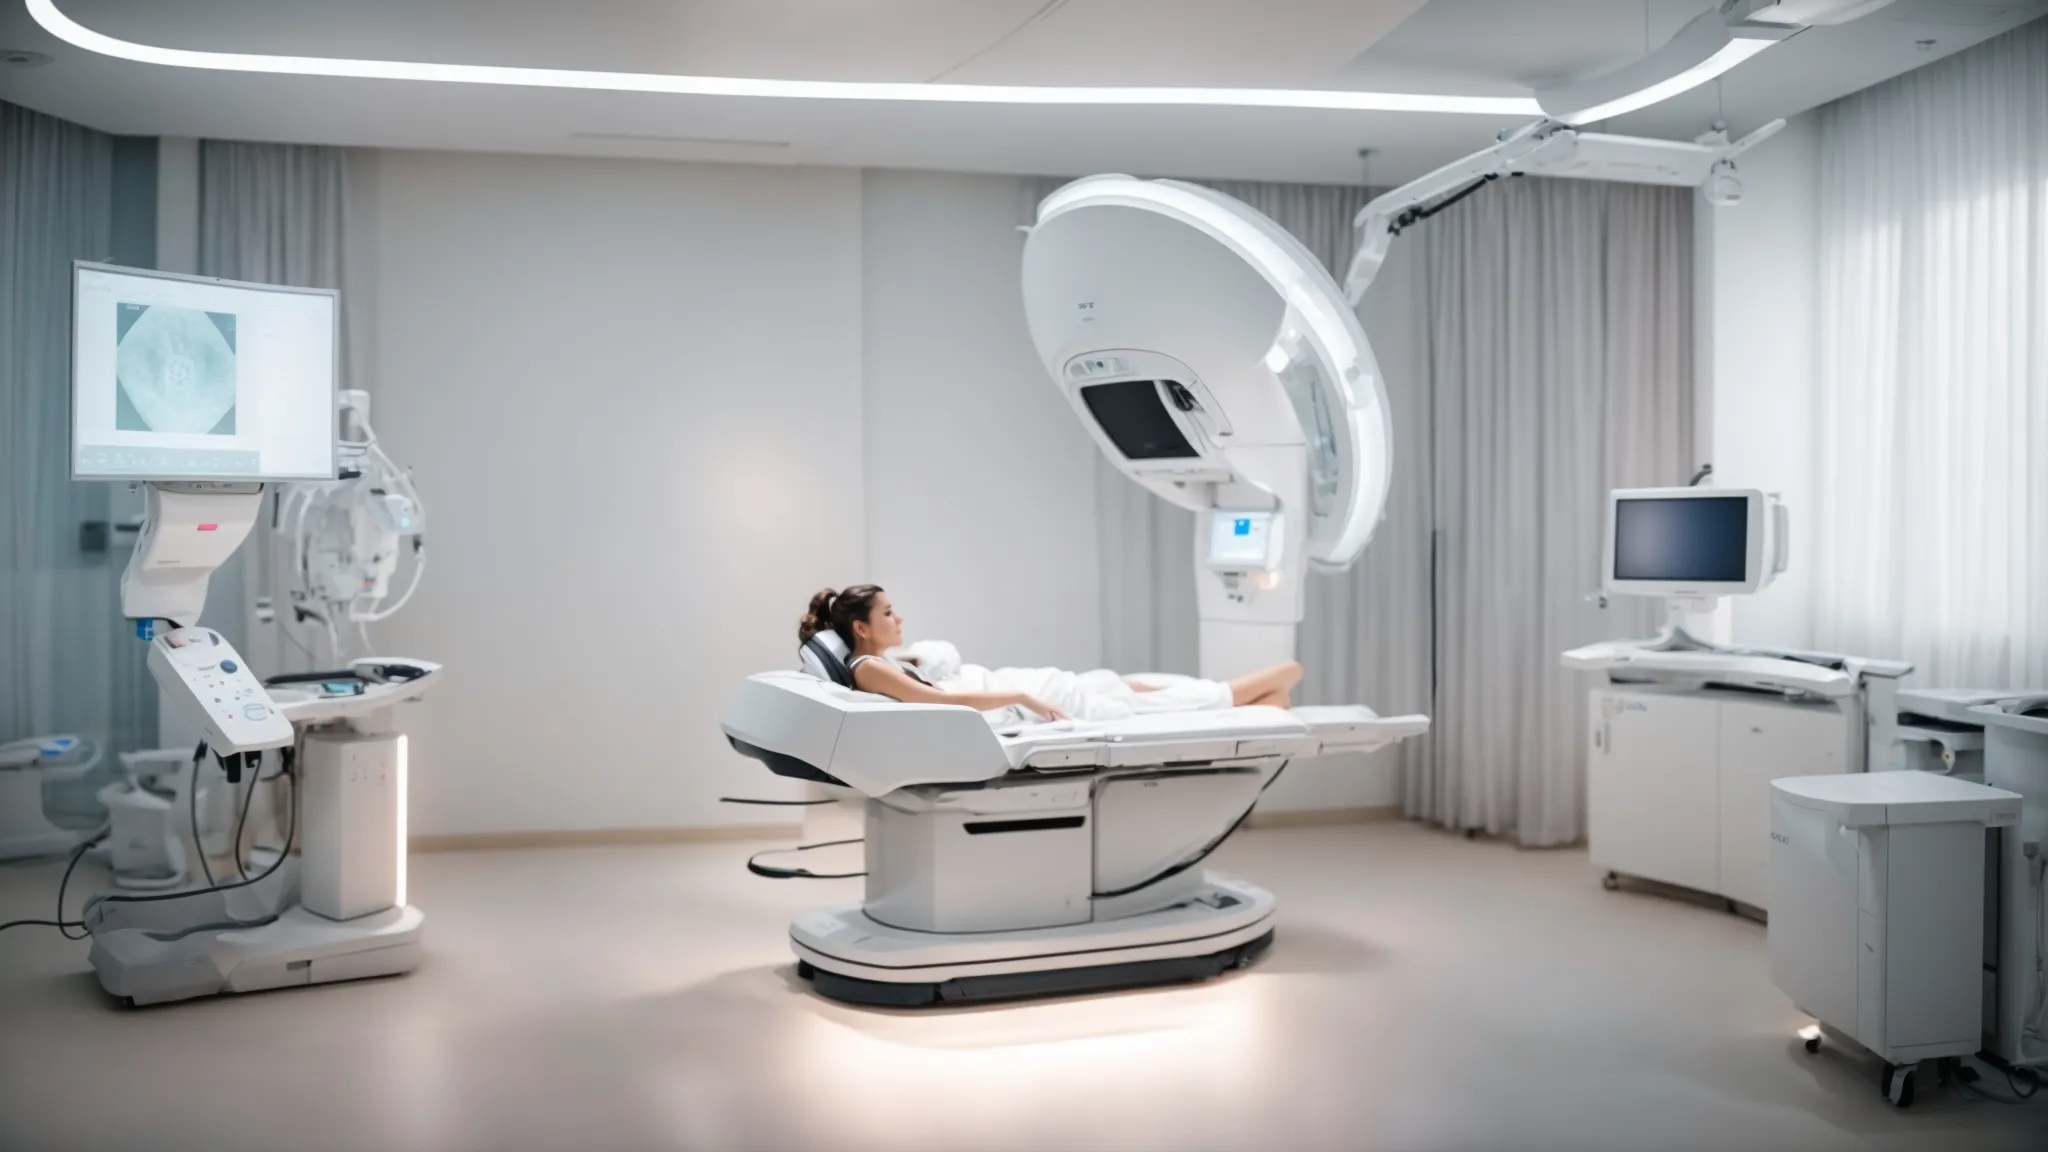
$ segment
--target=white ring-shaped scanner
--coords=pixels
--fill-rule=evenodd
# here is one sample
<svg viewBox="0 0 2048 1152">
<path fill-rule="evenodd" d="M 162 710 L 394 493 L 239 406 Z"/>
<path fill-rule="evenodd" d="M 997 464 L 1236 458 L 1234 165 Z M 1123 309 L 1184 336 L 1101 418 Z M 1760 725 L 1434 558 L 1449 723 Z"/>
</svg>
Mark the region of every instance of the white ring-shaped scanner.
<svg viewBox="0 0 2048 1152">
<path fill-rule="evenodd" d="M 1282 567 L 1295 568 L 1304 544 L 1307 562 L 1326 570 L 1346 569 L 1365 548 L 1384 513 L 1392 464 L 1391 426 L 1382 380 L 1366 336 L 1332 276 L 1302 244 L 1268 218 L 1233 198 L 1190 184 L 1102 174 L 1070 183 L 1043 200 L 1023 254 L 1023 292 L 1028 325 L 1043 364 L 1107 457 L 1134 480 L 1174 503 L 1197 511 L 1232 504 L 1219 496 L 1231 484 L 1266 493 L 1293 524 L 1307 524 L 1306 540 L 1290 541 Z"/>
</svg>

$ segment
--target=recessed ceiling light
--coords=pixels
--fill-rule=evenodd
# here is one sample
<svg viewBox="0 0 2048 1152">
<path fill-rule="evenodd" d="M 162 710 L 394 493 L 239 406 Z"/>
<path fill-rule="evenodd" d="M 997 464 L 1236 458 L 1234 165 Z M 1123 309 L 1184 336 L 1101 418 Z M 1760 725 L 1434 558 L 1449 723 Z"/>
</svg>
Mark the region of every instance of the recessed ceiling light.
<svg viewBox="0 0 2048 1152">
<path fill-rule="evenodd" d="M 715 96 L 870 101 L 1044 105 L 1184 105 L 1471 114 L 1504 117 L 1538 116 L 1542 112 L 1533 98 L 1412 94 L 1339 90 L 1176 87 L 1088 87 L 783 80 L 234 53 L 168 48 L 122 40 L 85 28 L 62 12 L 53 0 L 25 0 L 31 18 L 52 35 L 80 49 L 115 58 L 162 66 L 255 73 Z"/>
<path fill-rule="evenodd" d="M 1575 125 L 1604 120 L 1644 108 L 1704 84 L 1774 44 L 1799 32 L 1799 28 L 1727 26 L 1719 9 L 1712 9 L 1693 19 L 1670 40 L 1645 57 L 1605 74 L 1537 93 L 1537 99 L 1548 116 Z"/>
</svg>

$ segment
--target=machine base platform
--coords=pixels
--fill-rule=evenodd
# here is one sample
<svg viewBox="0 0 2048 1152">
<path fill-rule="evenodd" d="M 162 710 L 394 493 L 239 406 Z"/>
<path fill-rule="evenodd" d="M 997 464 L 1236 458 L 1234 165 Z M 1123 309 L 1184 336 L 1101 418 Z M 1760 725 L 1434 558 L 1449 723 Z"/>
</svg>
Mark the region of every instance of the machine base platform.
<svg viewBox="0 0 2048 1152">
<path fill-rule="evenodd" d="M 940 983 L 895 983 L 844 976 L 800 959 L 797 973 L 828 999 L 861 1006 L 918 1007 L 942 1003 L 969 1003 L 1116 990 L 1164 984 L 1198 982 L 1247 965 L 1272 944 L 1274 932 L 1270 929 L 1250 941 L 1209 955 L 1090 965 L 1084 967 L 954 978 Z"/>
<path fill-rule="evenodd" d="M 416 969 L 423 957 L 420 945 L 424 914 L 408 905 L 350 921 L 331 921 L 295 905 L 270 922 L 255 928 L 199 929 L 180 935 L 130 928 L 95 934 L 89 958 L 103 987 L 112 995 L 141 1006 L 226 993 L 237 993 L 401 974 Z"/>
<path fill-rule="evenodd" d="M 1271 943 L 1276 902 L 1269 892 L 1234 878 L 1205 873 L 1190 885 L 1186 899 L 1155 911 L 1113 919 L 1015 931 L 959 933 L 920 932 L 876 922 L 858 903 L 801 915 L 792 924 L 791 941 L 801 974 L 828 998 L 866 1005 L 908 1006 L 1061 994 L 1206 979 L 1247 963 Z"/>
</svg>

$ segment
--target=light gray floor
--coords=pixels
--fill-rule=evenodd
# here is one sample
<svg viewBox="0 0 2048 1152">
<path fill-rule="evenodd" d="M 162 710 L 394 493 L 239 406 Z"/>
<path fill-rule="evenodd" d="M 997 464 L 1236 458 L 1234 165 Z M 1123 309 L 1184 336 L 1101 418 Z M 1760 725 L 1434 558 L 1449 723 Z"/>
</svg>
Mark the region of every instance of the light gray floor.
<svg viewBox="0 0 2048 1152">
<path fill-rule="evenodd" d="M 1580 852 L 1524 852 L 1399 824 L 1247 832 L 1226 846 L 1220 863 L 1274 889 L 1282 901 L 1277 946 L 1253 969 L 1206 985 L 1005 1007 L 912 1013 L 857 1010 L 819 1000 L 794 979 L 783 936 L 792 910 L 858 896 L 858 881 L 772 882 L 743 873 L 744 845 L 419 856 L 413 861 L 414 902 L 428 913 L 429 964 L 410 977 L 126 1011 L 111 1004 L 86 972 L 85 947 L 38 928 L 0 936 L 0 1148 L 415 1149 L 1259 1149 L 2048 1148 L 2048 1101 L 2017 1108 L 1933 1093 L 1903 1114 L 1879 1100 L 1874 1065 L 1835 1050 L 1810 1059 L 1792 1037 L 1802 1020 L 1768 981 L 1763 928 L 1714 910 L 1634 892 L 1605 893 Z M 43 865 L 0 869 L 0 914 L 48 916 L 56 870 Z"/>
</svg>

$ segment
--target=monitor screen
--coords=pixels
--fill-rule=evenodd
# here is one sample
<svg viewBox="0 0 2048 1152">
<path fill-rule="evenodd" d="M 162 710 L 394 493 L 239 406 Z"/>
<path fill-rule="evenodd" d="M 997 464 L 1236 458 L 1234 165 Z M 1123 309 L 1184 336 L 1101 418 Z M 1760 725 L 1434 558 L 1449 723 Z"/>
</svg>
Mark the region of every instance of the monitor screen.
<svg viewBox="0 0 2048 1152">
<path fill-rule="evenodd" d="M 1267 511 L 1238 511 L 1218 509 L 1211 512 L 1210 536 L 1207 560 L 1210 565 L 1218 567 L 1242 567 L 1248 569 L 1265 569 L 1270 561 L 1270 545 L 1274 513 Z"/>
<path fill-rule="evenodd" d="M 1133 380 L 1088 386 L 1081 390 L 1081 396 L 1091 415 L 1120 452 L 1130 460 L 1193 458 L 1199 455 L 1175 422 L 1159 394 L 1158 383 L 1150 380 Z"/>
<path fill-rule="evenodd" d="M 1619 581 L 1663 581 L 1707 584 L 1744 582 L 1747 575 L 1749 498 L 1743 494 L 1720 497 L 1623 498 L 1615 501 L 1612 579 Z"/>
<path fill-rule="evenodd" d="M 335 477 L 338 295 L 330 291 L 257 285 L 81 263 L 74 266 L 72 377 L 72 476 L 77 479 L 306 480 Z"/>
</svg>

